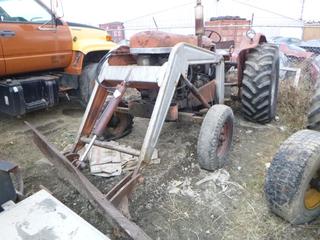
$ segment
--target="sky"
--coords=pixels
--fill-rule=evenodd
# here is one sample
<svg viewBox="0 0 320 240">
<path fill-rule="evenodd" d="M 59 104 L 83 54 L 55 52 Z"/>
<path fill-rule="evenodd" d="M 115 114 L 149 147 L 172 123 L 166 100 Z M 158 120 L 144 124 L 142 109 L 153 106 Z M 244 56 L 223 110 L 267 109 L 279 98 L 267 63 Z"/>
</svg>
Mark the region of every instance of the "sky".
<svg viewBox="0 0 320 240">
<path fill-rule="evenodd" d="M 136 0 L 132 1 L 124 0 L 92 0 L 88 1 L 82 0 L 61 0 L 64 10 L 64 19 L 76 22 L 89 24 L 97 26 L 101 23 L 105 23 L 115 21 L 121 21 L 125 23 L 125 27 L 133 32 L 143 29 L 155 28 L 156 24 L 162 30 L 167 30 L 182 33 L 190 33 L 193 31 L 194 19 L 194 7 L 197 0 Z M 235 15 L 251 19 L 252 14 L 254 14 L 254 24 L 259 25 L 289 25 L 300 26 L 300 21 L 302 4 L 303 0 L 205 0 L 201 0 L 204 6 L 205 20 L 211 17 L 229 15 L 235 16 Z M 320 7 L 320 0 L 305 0 L 303 19 L 319 21 L 320 17 L 319 11 Z M 293 28 L 285 30 L 281 30 L 273 34 L 296 35 L 302 34 Z M 268 32 L 272 33 L 272 29 L 268 28 Z M 49 0 L 43 0 L 48 2 Z"/>
</svg>

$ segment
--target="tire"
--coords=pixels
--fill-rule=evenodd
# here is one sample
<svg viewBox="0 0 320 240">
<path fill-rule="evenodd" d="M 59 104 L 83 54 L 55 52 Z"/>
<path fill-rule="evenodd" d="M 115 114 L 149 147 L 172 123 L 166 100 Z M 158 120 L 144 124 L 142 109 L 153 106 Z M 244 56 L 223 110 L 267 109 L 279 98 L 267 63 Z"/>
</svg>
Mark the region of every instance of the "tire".
<svg viewBox="0 0 320 240">
<path fill-rule="evenodd" d="M 320 131 L 320 88 L 318 87 L 315 92 L 311 100 L 310 105 L 310 109 L 308 113 L 308 123 L 307 128 L 315 130 Z"/>
<path fill-rule="evenodd" d="M 85 107 L 89 101 L 89 100 L 95 84 L 95 78 L 98 65 L 98 63 L 91 63 L 89 64 L 83 68 L 82 73 L 79 79 L 80 100 L 81 105 Z"/>
<path fill-rule="evenodd" d="M 310 130 L 303 130 L 294 134 L 283 143 L 275 156 L 267 172 L 265 183 L 265 193 L 268 205 L 271 211 L 293 224 L 301 224 L 309 222 L 320 215 L 320 193 L 315 189 L 310 186 L 311 179 L 316 177 L 320 168 L 320 133 Z M 306 198 L 307 195 L 319 196 L 315 198 L 317 204 L 312 204 L 304 200 L 311 198 Z"/>
<path fill-rule="evenodd" d="M 242 94 L 241 98 L 243 115 L 247 120 L 258 123 L 264 124 L 270 122 L 275 116 L 277 103 L 279 79 L 279 54 L 278 47 L 272 44 L 264 43 L 255 48 L 248 54 L 243 74 L 242 89 Z"/>
<path fill-rule="evenodd" d="M 103 135 L 103 139 L 108 141 L 112 140 L 116 140 L 121 138 L 131 133 L 133 126 L 133 116 L 130 114 L 124 113 L 120 113 L 116 112 L 112 117 Z"/>
<path fill-rule="evenodd" d="M 228 154 L 230 150 L 232 142 L 233 134 L 234 120 L 234 116 L 231 108 L 227 106 L 223 105 L 215 105 L 210 108 L 205 117 L 202 124 L 199 135 L 198 139 L 197 148 L 197 154 L 200 167 L 207 170 L 212 171 L 216 170 L 224 166 L 227 161 Z"/>
</svg>

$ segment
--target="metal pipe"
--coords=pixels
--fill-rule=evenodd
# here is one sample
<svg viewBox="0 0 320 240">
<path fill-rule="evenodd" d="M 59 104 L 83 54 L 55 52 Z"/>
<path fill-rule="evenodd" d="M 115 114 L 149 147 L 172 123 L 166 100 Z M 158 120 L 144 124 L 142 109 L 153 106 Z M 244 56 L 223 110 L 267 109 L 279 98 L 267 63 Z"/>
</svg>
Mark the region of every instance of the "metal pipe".
<svg viewBox="0 0 320 240">
<path fill-rule="evenodd" d="M 204 20 L 203 7 L 201 3 L 201 0 L 197 0 L 197 3 L 195 7 L 195 34 L 197 37 L 198 43 L 197 43 L 200 48 L 202 45 L 202 36 L 203 36 L 205 31 L 204 30 Z"/>
<path fill-rule="evenodd" d="M 200 94 L 198 90 L 187 78 L 183 77 L 183 78 L 186 83 L 186 84 L 191 91 L 192 94 L 201 102 L 204 107 L 209 108 L 210 108 L 210 106 L 206 101 L 202 95 Z"/>
<path fill-rule="evenodd" d="M 80 163 L 84 161 L 92 147 L 97 137 L 103 135 L 104 132 L 113 115 L 113 114 L 116 110 L 127 88 L 127 84 L 124 80 L 120 85 L 119 84 L 113 94 L 113 98 L 110 101 L 98 120 L 96 121 L 95 126 L 93 132 L 93 136 L 83 155 L 80 157 L 79 162 Z"/>
<path fill-rule="evenodd" d="M 93 145 L 109 149 L 117 151 L 128 154 L 135 156 L 139 156 L 140 155 L 140 151 L 134 149 L 130 149 L 120 146 L 115 145 L 109 142 L 102 141 L 96 140 L 93 143 Z M 92 139 L 84 137 L 82 137 L 81 140 L 82 142 L 87 143 L 91 143 L 92 141 Z"/>
<path fill-rule="evenodd" d="M 83 162 L 87 156 L 93 145 L 95 140 L 96 140 L 97 136 L 98 135 L 94 135 L 90 142 L 89 143 L 89 144 L 86 149 L 84 153 L 80 158 L 78 163 L 80 166 L 81 162 Z"/>
</svg>

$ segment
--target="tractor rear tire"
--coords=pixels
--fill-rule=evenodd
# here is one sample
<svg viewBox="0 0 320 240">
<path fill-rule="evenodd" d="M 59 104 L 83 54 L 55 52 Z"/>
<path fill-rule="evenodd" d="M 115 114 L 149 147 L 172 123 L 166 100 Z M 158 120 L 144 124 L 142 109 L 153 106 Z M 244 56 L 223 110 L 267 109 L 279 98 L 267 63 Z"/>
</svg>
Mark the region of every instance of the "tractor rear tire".
<svg viewBox="0 0 320 240">
<path fill-rule="evenodd" d="M 243 84 L 241 101 L 242 103 L 242 109 L 244 117 L 250 121 L 263 124 L 270 122 L 275 116 L 278 96 L 279 74 L 279 54 L 278 47 L 275 45 L 267 43 L 263 43 L 250 51 L 247 57 L 243 74 L 243 79 L 242 84 Z"/>
<path fill-rule="evenodd" d="M 312 130 L 301 130 L 290 137 L 283 143 L 274 158 L 267 172 L 265 183 L 265 193 L 268 205 L 271 211 L 293 224 L 301 224 L 309 222 L 320 215 L 320 193 L 315 188 L 311 187 L 310 183 L 312 179 L 318 179 L 320 166 L 320 133 Z"/>
<path fill-rule="evenodd" d="M 308 128 L 311 129 L 315 130 L 320 131 L 320 87 L 318 87 L 315 92 L 311 100 L 310 107 L 310 109 L 308 113 Z"/>
<path fill-rule="evenodd" d="M 200 167 L 207 170 L 212 171 L 216 170 L 224 166 L 227 161 L 227 157 L 231 147 L 232 143 L 234 122 L 234 116 L 231 108 L 227 106 L 223 105 L 215 105 L 210 108 L 205 117 L 202 124 L 199 135 L 198 139 L 197 148 L 197 155 Z"/>
</svg>

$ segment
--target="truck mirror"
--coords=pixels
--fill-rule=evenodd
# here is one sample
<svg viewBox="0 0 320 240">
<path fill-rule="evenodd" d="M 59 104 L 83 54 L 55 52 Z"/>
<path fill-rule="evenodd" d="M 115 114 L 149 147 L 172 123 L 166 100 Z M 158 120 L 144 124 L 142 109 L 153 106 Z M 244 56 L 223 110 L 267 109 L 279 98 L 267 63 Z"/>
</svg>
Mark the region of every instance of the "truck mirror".
<svg viewBox="0 0 320 240">
<path fill-rule="evenodd" d="M 63 6 L 61 2 L 61 0 L 51 0 L 50 2 L 51 6 L 51 10 L 57 19 L 58 18 L 62 18 L 64 15 Z"/>
</svg>

